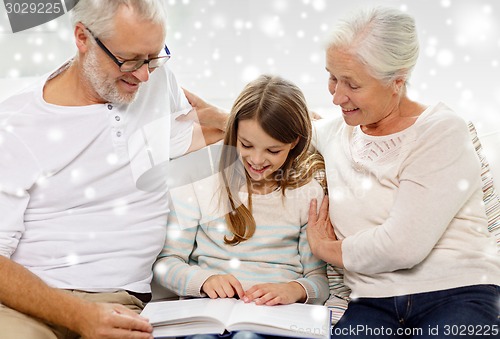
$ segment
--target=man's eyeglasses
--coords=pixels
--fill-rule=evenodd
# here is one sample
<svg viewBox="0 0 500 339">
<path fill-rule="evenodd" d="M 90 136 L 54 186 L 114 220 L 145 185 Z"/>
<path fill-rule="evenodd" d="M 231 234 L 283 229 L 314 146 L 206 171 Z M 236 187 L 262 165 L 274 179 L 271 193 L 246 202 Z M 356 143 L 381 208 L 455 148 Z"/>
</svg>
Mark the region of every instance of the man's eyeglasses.
<svg viewBox="0 0 500 339">
<path fill-rule="evenodd" d="M 121 72 L 133 72 L 139 69 L 145 64 L 147 64 L 150 70 L 163 66 L 171 57 L 170 52 L 166 44 L 165 45 L 164 50 L 166 53 L 166 55 L 156 57 L 148 59 L 138 59 L 119 61 L 113 54 L 93 33 L 90 29 L 86 28 L 90 33 L 100 48 L 118 65 Z"/>
</svg>

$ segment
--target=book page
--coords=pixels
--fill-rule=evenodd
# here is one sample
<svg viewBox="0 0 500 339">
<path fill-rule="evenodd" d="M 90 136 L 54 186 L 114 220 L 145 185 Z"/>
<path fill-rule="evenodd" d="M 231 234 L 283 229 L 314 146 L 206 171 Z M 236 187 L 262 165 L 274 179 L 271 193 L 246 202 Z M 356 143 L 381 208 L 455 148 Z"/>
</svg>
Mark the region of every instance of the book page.
<svg viewBox="0 0 500 339">
<path fill-rule="evenodd" d="M 243 301 L 237 300 L 233 308 L 233 312 L 228 320 L 227 330 L 251 330 L 265 334 L 285 335 L 291 337 L 309 337 L 328 338 L 330 331 L 330 313 L 327 307 L 320 305 L 296 304 L 271 306 L 259 305 L 252 303 L 245 304 Z"/>
<path fill-rule="evenodd" d="M 155 328 L 154 333 L 155 336 L 180 335 L 186 335 L 196 333 L 222 333 L 225 328 L 224 321 L 229 318 L 232 311 L 233 299 L 218 299 L 200 298 L 198 299 L 176 300 L 172 301 L 152 302 L 148 303 L 141 313 L 141 315 L 147 318 Z M 185 328 L 186 332 L 181 329 Z"/>
<path fill-rule="evenodd" d="M 209 319 L 205 319 L 205 321 L 198 321 L 192 319 L 186 322 L 169 324 L 157 326 L 154 326 L 153 330 L 153 334 L 154 338 L 176 337 L 180 337 L 203 333 L 208 334 L 222 334 L 224 331 L 224 325 L 216 323 L 212 323 Z"/>
<path fill-rule="evenodd" d="M 147 304 L 141 315 L 149 319 L 154 327 L 153 336 L 158 337 L 181 336 L 206 333 L 222 334 L 226 330 L 231 331 L 246 330 L 263 334 L 278 335 L 286 337 L 321 338 L 329 338 L 330 328 L 330 314 L 327 307 L 320 305 L 297 304 L 272 306 L 258 305 L 234 299 L 218 299 L 201 298 L 174 301 L 152 302 Z"/>
</svg>

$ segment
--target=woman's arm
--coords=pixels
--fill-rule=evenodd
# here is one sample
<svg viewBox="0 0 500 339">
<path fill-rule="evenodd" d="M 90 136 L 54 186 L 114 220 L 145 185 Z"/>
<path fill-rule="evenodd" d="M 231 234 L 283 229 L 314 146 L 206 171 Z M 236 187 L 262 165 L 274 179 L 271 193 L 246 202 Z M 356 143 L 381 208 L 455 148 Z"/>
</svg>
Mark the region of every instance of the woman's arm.
<svg viewBox="0 0 500 339">
<path fill-rule="evenodd" d="M 418 264 L 428 257 L 445 233 L 454 231 L 454 238 L 466 237 L 466 227 L 457 229 L 450 225 L 467 222 L 455 218 L 459 212 L 471 216 L 471 221 L 480 219 L 479 211 L 482 203 L 482 194 L 480 186 L 480 164 L 473 148 L 468 129 L 464 121 L 458 118 L 447 118 L 419 128 L 420 134 L 411 146 L 411 150 L 401 167 L 398 192 L 388 218 L 383 224 L 373 227 L 368 227 L 363 231 L 345 238 L 342 243 L 342 258 L 346 269 L 355 272 L 371 274 L 411 268 Z M 472 209 L 470 213 L 463 210 L 465 206 Z"/>
</svg>

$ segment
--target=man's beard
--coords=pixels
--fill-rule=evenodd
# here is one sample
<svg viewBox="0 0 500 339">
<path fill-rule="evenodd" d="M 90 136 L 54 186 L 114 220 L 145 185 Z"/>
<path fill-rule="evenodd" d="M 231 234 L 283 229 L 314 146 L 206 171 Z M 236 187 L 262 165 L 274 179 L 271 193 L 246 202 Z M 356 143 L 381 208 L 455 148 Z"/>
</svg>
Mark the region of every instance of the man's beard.
<svg viewBox="0 0 500 339">
<path fill-rule="evenodd" d="M 122 80 L 112 79 L 107 77 L 105 72 L 101 71 L 100 63 L 97 59 L 97 55 L 94 49 L 89 49 L 83 62 L 83 74 L 91 87 L 103 101 L 115 104 L 130 104 L 135 100 L 137 92 L 131 93 L 120 93 L 117 82 Z"/>
</svg>

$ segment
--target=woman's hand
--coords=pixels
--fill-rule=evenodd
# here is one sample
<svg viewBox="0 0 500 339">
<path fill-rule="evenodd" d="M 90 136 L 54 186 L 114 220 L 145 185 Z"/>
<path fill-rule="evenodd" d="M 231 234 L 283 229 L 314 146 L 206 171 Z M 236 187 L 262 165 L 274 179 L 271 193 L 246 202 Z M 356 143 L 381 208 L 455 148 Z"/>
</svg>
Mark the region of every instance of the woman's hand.
<svg viewBox="0 0 500 339">
<path fill-rule="evenodd" d="M 211 299 L 220 298 L 231 298 L 237 296 L 241 299 L 245 294 L 242 286 L 240 282 L 233 275 L 229 274 L 223 275 L 215 275 L 211 276 L 206 280 L 202 286 L 201 290 L 208 295 Z"/>
<path fill-rule="evenodd" d="M 312 246 L 310 239 L 311 238 L 314 240 L 337 240 L 332 223 L 331 222 L 329 214 L 329 201 L 328 196 L 325 196 L 322 202 L 318 213 L 317 210 L 317 200 L 313 199 L 310 204 L 307 230 L 307 234 L 310 245 Z"/>
<path fill-rule="evenodd" d="M 282 305 L 291 304 L 297 302 L 306 302 L 307 296 L 305 289 L 298 283 L 293 281 L 286 283 L 267 283 L 254 285 L 249 290 L 245 291 L 245 295 L 243 299 L 246 303 L 254 301 L 258 305 Z"/>
<path fill-rule="evenodd" d="M 341 247 L 341 241 L 338 240 L 334 232 L 334 228 L 331 222 L 329 214 L 329 201 L 328 196 L 325 196 L 318 212 L 316 199 L 312 200 L 310 205 L 307 229 L 306 228 L 308 242 L 313 253 L 316 257 L 339 267 L 343 267 Z"/>
</svg>

